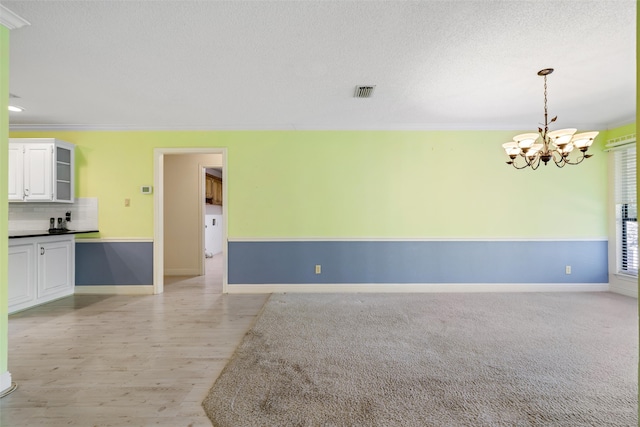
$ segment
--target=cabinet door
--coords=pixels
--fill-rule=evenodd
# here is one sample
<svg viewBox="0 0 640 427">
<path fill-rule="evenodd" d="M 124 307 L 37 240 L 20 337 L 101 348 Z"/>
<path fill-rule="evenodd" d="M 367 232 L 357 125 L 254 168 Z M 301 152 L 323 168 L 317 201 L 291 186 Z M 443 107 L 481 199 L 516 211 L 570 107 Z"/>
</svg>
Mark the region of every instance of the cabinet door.
<svg viewBox="0 0 640 427">
<path fill-rule="evenodd" d="M 214 181 L 212 176 L 207 174 L 206 177 L 205 181 L 206 185 L 206 191 L 205 198 L 209 199 L 213 198 L 213 183 Z"/>
<path fill-rule="evenodd" d="M 54 295 L 66 295 L 73 293 L 74 279 L 74 273 L 72 269 L 74 253 L 74 240 L 63 240 L 52 242 L 42 243 L 38 244 L 38 290 L 37 294 L 38 298 Z"/>
<path fill-rule="evenodd" d="M 25 144 L 24 159 L 24 182 L 25 200 L 32 201 L 51 201 L 53 196 L 52 167 L 52 156 L 53 144 Z"/>
<path fill-rule="evenodd" d="M 24 165 L 23 146 L 20 144 L 13 144 L 9 143 L 8 162 L 8 200 L 17 200 L 22 201 L 24 196 L 23 176 L 24 170 Z"/>
<path fill-rule="evenodd" d="M 8 304 L 10 313 L 18 309 L 24 308 L 29 305 L 28 303 L 34 300 L 36 296 L 35 287 L 36 280 L 35 275 L 35 258 L 34 256 L 35 244 L 27 244 L 25 245 L 13 245 L 8 247 Z"/>
<path fill-rule="evenodd" d="M 74 202 L 73 174 L 74 158 L 74 150 L 68 148 L 57 146 L 55 149 L 55 190 L 53 196 L 53 200 L 61 202 Z"/>
<path fill-rule="evenodd" d="M 218 205 L 222 205 L 222 181 L 218 178 L 214 178 L 213 185 L 213 204 Z"/>
</svg>

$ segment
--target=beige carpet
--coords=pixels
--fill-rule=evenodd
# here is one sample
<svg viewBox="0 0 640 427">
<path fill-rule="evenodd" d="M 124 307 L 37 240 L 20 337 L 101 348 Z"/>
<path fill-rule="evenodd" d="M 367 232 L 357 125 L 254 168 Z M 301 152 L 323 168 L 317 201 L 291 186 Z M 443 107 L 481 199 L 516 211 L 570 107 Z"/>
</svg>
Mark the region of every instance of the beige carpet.
<svg viewBox="0 0 640 427">
<path fill-rule="evenodd" d="M 493 294 L 279 294 L 271 296 L 253 329 L 248 333 L 202 404 L 215 427 L 277 426 L 637 426 L 638 321 L 637 300 L 609 293 L 497 293 Z"/>
</svg>

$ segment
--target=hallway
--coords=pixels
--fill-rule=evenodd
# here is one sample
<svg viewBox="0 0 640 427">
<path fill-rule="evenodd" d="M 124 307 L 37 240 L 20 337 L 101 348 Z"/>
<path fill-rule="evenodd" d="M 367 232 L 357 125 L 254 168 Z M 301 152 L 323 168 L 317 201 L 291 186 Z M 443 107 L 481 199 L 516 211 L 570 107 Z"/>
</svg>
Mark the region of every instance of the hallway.
<svg viewBox="0 0 640 427">
<path fill-rule="evenodd" d="M 16 391 L 0 400 L 0 426 L 23 426 L 211 426 L 200 403 L 254 320 L 269 295 L 222 295 L 222 256 L 206 259 L 207 275 L 196 277 L 165 277 L 165 294 L 148 296 L 76 295 L 9 316 L 9 370 L 18 386 Z"/>
</svg>

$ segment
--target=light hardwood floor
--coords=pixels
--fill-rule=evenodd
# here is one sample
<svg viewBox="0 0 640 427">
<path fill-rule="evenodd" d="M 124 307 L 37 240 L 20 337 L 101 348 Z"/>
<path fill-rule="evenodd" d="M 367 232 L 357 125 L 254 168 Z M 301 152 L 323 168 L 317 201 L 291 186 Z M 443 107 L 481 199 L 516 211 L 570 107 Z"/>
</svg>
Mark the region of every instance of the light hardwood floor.
<svg viewBox="0 0 640 427">
<path fill-rule="evenodd" d="M 0 427 L 37 426 L 212 426 L 201 407 L 201 402 L 264 304 L 269 295 L 223 295 L 221 281 L 221 255 L 207 260 L 207 275 L 199 277 L 165 277 L 165 294 L 150 296 L 115 296 L 75 295 L 9 316 L 9 370 L 18 386 L 16 391 L 0 400 Z"/>
</svg>

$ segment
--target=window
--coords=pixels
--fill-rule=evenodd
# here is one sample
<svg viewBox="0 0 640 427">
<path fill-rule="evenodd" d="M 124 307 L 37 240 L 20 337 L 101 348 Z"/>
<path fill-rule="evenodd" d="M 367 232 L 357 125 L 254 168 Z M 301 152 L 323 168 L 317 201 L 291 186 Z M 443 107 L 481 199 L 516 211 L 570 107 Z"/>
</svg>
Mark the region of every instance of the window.
<svg viewBox="0 0 640 427">
<path fill-rule="evenodd" d="M 635 144 L 631 147 L 615 151 L 615 190 L 617 241 L 617 255 L 618 273 L 628 274 L 638 276 L 638 232 L 636 186 L 636 151 Z"/>
</svg>

